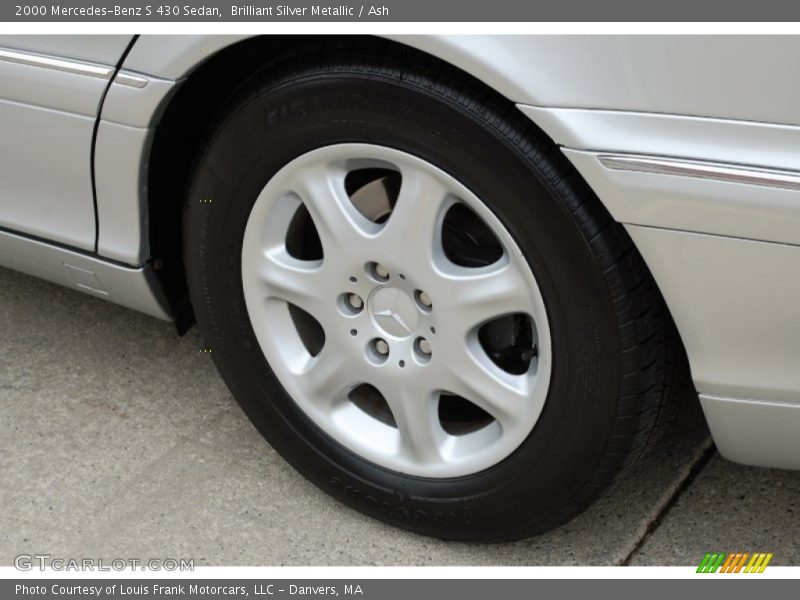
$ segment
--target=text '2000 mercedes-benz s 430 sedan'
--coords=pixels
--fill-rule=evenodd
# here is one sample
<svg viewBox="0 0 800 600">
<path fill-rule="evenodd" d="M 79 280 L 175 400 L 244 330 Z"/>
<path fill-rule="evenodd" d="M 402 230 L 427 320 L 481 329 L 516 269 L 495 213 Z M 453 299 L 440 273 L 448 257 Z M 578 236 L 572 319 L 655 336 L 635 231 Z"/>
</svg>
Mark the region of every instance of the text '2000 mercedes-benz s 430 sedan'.
<svg viewBox="0 0 800 600">
<path fill-rule="evenodd" d="M 774 73 L 793 70 L 800 43 L 797 37 L 429 36 L 151 36 L 1 36 L 0 55 L 0 263 L 177 324 L 180 333 L 196 322 L 228 387 L 259 431 L 301 473 L 325 491 L 369 515 L 417 532 L 452 539 L 514 539 L 549 530 L 578 514 L 633 465 L 655 438 L 679 390 L 691 377 L 720 453 L 737 462 L 786 468 L 800 468 L 800 169 L 800 83 Z"/>
</svg>

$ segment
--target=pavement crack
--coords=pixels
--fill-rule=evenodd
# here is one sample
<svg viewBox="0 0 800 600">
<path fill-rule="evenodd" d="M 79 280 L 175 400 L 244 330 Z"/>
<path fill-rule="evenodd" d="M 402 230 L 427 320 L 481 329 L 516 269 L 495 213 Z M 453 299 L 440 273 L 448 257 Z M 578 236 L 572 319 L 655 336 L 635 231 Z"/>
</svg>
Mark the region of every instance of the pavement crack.
<svg viewBox="0 0 800 600">
<path fill-rule="evenodd" d="M 643 534 L 631 550 L 617 566 L 629 566 L 635 556 L 658 528 L 674 506 L 676 505 L 683 495 L 705 468 L 716 453 L 716 448 L 712 441 L 709 437 L 708 444 L 702 451 L 696 462 L 690 468 L 684 477 L 675 488 L 667 500 L 649 522 Z"/>
</svg>

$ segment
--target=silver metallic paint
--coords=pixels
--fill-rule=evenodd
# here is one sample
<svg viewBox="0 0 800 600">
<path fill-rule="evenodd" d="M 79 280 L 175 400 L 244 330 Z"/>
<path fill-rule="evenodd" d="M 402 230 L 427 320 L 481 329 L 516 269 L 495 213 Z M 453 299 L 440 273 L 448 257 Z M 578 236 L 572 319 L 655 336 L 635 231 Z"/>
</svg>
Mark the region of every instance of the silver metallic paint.
<svg viewBox="0 0 800 600">
<path fill-rule="evenodd" d="M 43 63 L 13 61 L 0 59 L 0 81 L 4 82 L 0 90 L 0 98 L 5 100 L 33 106 L 58 110 L 63 112 L 92 117 L 96 116 L 101 96 L 110 76 L 110 71 L 101 74 L 79 69 L 68 70 L 47 66 Z M 70 61 L 60 61 L 64 63 L 68 62 L 74 66 L 81 64 Z"/>
<path fill-rule="evenodd" d="M 738 165 L 669 159 L 662 157 L 636 157 L 638 170 L 625 170 L 604 166 L 602 157 L 609 154 L 563 149 L 564 153 L 572 162 L 598 195 L 616 220 L 626 223 L 783 243 L 800 244 L 800 187 L 800 174 L 784 171 L 760 169 Z M 664 172 L 664 164 L 672 165 L 672 172 Z M 625 157 L 629 165 L 634 157 Z M 652 167 L 645 171 L 645 162 Z"/>
<path fill-rule="evenodd" d="M 90 173 L 91 142 L 94 118 L 19 103 L 0 100 L 0 123 L 3 134 L 0 138 L 0 226 L 86 250 L 94 250 L 95 238 L 95 220 Z"/>
<path fill-rule="evenodd" d="M 120 124 L 144 128 L 155 126 L 169 98 L 177 89 L 180 83 L 178 82 L 149 75 L 144 75 L 120 69 L 108 90 L 103 104 L 101 118 L 105 121 L 112 121 Z M 130 85 L 132 76 L 144 80 L 146 85 Z"/>
<path fill-rule="evenodd" d="M 721 455 L 729 460 L 749 465 L 788 469 L 800 469 L 800 404 L 795 403 L 756 401 L 737 398 L 728 398 L 701 394 L 700 399 L 703 410 L 710 427 L 715 444 Z"/>
<path fill-rule="evenodd" d="M 695 159 L 725 163 L 751 165 L 777 169 L 796 170 L 800 164 L 798 153 L 800 146 L 800 127 L 796 126 L 714 118 L 702 118 L 683 115 L 601 110 L 594 110 L 518 105 L 519 109 L 538 125 L 558 144 L 571 149 L 601 151 Z"/>
<path fill-rule="evenodd" d="M 796 246 L 632 225 L 626 225 L 627 229 L 657 281 L 679 330 L 688 355 L 695 386 L 700 393 L 733 398 L 800 404 L 800 317 L 800 247 Z"/>
<path fill-rule="evenodd" d="M 153 129 L 128 126 L 101 120 L 97 133 L 95 157 L 95 186 L 97 197 L 97 213 L 98 223 L 97 252 L 102 256 L 134 266 L 144 264 L 150 257 L 148 229 L 147 180 L 147 167 Z"/>
<path fill-rule="evenodd" d="M 796 72 L 797 57 L 800 53 L 800 36 L 756 35 L 430 35 L 399 36 L 388 37 L 426 51 L 463 69 L 513 101 L 524 104 L 564 108 L 586 108 L 687 115 L 787 124 L 800 124 L 800 90 L 795 77 L 782 75 Z"/>
<path fill-rule="evenodd" d="M 87 293 L 163 320 L 171 320 L 172 316 L 150 264 L 136 268 L 123 266 L 67 249 L 5 231 L 0 231 L 0 265 Z"/>
<path fill-rule="evenodd" d="M 100 102 L 121 52 L 122 40 L 107 38 L 85 42 L 92 49 L 85 54 L 95 57 L 105 56 L 110 59 L 107 64 L 62 56 L 55 56 L 36 51 L 41 47 L 50 48 L 54 40 L 46 36 L 32 36 L 24 41 L 24 49 L 5 47 L 21 39 L 17 36 L 2 36 L 0 40 L 0 117 L 3 135 L 0 139 L 0 226 L 86 250 L 95 250 L 95 215 L 91 176 L 92 138 Z M 78 44 L 70 42 L 74 49 Z"/>
</svg>

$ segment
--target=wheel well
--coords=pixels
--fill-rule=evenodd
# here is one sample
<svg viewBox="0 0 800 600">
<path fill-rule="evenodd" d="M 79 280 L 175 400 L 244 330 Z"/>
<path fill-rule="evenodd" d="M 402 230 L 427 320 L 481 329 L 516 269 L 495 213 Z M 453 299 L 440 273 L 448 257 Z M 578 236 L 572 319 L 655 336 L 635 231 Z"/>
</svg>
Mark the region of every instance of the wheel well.
<svg viewBox="0 0 800 600">
<path fill-rule="evenodd" d="M 166 296 L 175 314 L 178 331 L 181 335 L 195 322 L 187 287 L 184 266 L 182 225 L 183 201 L 196 151 L 206 130 L 206 125 L 223 105 L 228 97 L 261 66 L 282 51 L 303 43 L 303 37 L 256 37 L 245 40 L 223 49 L 198 66 L 170 99 L 155 129 L 148 164 L 148 199 L 149 242 L 152 260 Z"/>
</svg>

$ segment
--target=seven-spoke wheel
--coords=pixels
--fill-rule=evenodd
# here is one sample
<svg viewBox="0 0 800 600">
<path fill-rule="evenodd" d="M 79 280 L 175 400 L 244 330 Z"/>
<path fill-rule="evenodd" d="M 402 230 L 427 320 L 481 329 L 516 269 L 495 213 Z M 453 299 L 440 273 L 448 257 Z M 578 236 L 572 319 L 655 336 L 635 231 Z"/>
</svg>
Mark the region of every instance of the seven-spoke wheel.
<svg viewBox="0 0 800 600">
<path fill-rule="evenodd" d="M 532 431 L 547 396 L 551 354 L 547 314 L 533 275 L 514 240 L 482 201 L 455 179 L 424 160 L 388 147 L 363 144 L 336 144 L 298 156 L 273 176 L 259 195 L 250 214 L 242 250 L 242 276 L 249 315 L 263 352 L 280 381 L 305 413 L 329 435 L 354 452 L 382 466 L 411 475 L 431 477 L 462 476 L 488 468 L 513 452 Z"/>
</svg>

